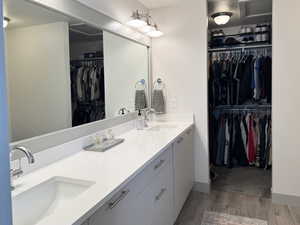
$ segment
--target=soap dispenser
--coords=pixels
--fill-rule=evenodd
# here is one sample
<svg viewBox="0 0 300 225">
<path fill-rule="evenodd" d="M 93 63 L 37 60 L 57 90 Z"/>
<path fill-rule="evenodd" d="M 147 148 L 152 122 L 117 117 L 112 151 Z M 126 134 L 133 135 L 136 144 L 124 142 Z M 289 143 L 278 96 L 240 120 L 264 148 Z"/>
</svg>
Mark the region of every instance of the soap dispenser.
<svg viewBox="0 0 300 225">
<path fill-rule="evenodd" d="M 144 121 L 145 123 L 144 118 L 140 109 L 138 111 L 138 116 L 136 122 L 136 128 L 139 130 L 143 130 L 144 126 Z"/>
</svg>

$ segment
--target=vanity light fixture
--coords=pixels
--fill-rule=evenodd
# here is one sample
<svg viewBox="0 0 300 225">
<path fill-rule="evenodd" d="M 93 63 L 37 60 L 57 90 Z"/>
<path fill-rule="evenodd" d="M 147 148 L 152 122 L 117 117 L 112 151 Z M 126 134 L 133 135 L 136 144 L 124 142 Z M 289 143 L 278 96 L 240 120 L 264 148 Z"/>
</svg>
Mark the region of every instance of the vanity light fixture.
<svg viewBox="0 0 300 225">
<path fill-rule="evenodd" d="M 150 20 L 152 19 L 150 15 L 148 15 L 147 22 L 147 24 L 139 29 L 140 31 L 146 34 L 150 32 L 155 30 L 155 28 L 152 24 L 151 26 L 151 22 Z"/>
<path fill-rule="evenodd" d="M 134 12 L 132 16 L 132 20 L 130 20 L 127 24 L 132 27 L 135 28 L 140 28 L 147 25 L 146 21 L 144 20 L 143 19 L 144 15 L 137 10 L 137 11 Z"/>
<path fill-rule="evenodd" d="M 4 17 L 3 22 L 3 28 L 6 28 L 8 25 L 10 21 L 11 20 L 7 17 Z"/>
<path fill-rule="evenodd" d="M 154 29 L 151 31 L 147 33 L 147 35 L 153 38 L 157 38 L 163 36 L 163 32 L 161 32 L 158 28 L 156 24 L 154 25 Z"/>
<path fill-rule="evenodd" d="M 234 13 L 228 12 L 218 12 L 220 13 L 216 13 L 212 15 L 212 19 L 213 18 L 215 23 L 218 25 L 224 25 L 228 23 L 233 14 Z"/>
<path fill-rule="evenodd" d="M 133 13 L 132 17 L 132 21 L 131 19 L 127 24 L 132 27 L 149 36 L 149 37 L 156 38 L 162 36 L 163 34 L 158 28 L 156 24 L 154 23 L 152 17 L 148 14 L 150 13 L 143 13 L 138 10 L 137 10 Z"/>
</svg>

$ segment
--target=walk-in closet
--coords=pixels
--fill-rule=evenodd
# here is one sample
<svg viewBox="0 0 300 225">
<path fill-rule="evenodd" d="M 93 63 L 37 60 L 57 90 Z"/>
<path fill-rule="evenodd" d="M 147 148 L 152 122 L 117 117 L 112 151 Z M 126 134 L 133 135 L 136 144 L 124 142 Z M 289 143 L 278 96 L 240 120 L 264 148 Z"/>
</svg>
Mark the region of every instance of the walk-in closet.
<svg viewBox="0 0 300 225">
<path fill-rule="evenodd" d="M 210 160 L 210 173 L 212 184 L 212 189 L 234 192 L 239 192 L 256 196 L 269 198 L 271 187 L 272 155 L 272 37 L 272 0 L 264 1 L 236 1 L 232 0 L 222 1 L 212 1 L 208 0 L 208 13 L 210 17 L 208 33 L 209 37 L 208 50 L 209 69 L 208 73 L 209 107 L 209 138 Z"/>
</svg>

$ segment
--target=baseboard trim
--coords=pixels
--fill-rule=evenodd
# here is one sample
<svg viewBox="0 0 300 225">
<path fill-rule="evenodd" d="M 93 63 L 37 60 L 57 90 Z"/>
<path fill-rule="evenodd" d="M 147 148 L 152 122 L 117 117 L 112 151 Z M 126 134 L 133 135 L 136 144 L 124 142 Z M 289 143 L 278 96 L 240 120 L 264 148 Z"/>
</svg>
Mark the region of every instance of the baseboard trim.
<svg viewBox="0 0 300 225">
<path fill-rule="evenodd" d="M 210 184 L 210 183 L 194 182 L 193 191 L 195 191 L 209 194 L 211 189 Z"/>
<path fill-rule="evenodd" d="M 285 194 L 272 193 L 272 202 L 278 204 L 288 205 L 293 206 L 298 206 L 299 208 L 300 204 L 300 196 L 284 195 Z"/>
</svg>

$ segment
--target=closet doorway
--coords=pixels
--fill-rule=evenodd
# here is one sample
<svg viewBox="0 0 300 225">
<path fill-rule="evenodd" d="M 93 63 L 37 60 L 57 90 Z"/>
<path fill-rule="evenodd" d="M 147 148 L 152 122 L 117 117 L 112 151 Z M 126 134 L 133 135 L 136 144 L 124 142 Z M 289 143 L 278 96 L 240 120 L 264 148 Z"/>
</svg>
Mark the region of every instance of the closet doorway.
<svg viewBox="0 0 300 225">
<path fill-rule="evenodd" d="M 228 192 L 235 192 L 265 198 L 271 198 L 272 174 L 272 47 L 272 0 L 253 0 L 249 1 L 227 0 L 216 1 L 208 0 L 208 14 L 209 18 L 208 37 L 208 53 L 209 67 L 208 82 L 209 134 L 210 168 L 211 184 L 212 190 Z"/>
<path fill-rule="evenodd" d="M 106 119 L 105 102 L 104 57 L 103 50 L 103 31 L 84 23 L 75 23 L 69 25 L 70 55 L 70 64 L 71 88 L 72 110 L 72 127 L 77 126 L 96 121 Z"/>
</svg>

